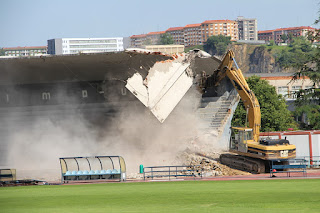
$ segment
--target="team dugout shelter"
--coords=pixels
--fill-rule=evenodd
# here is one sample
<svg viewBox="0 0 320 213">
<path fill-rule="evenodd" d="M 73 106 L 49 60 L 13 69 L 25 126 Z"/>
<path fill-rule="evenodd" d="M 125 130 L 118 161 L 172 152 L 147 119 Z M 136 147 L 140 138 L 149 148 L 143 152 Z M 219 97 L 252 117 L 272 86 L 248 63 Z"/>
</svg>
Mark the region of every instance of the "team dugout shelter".
<svg viewBox="0 0 320 213">
<path fill-rule="evenodd" d="M 113 180 L 126 181 L 126 166 L 124 158 L 120 156 L 92 156 L 90 157 L 69 157 L 59 158 L 61 167 L 61 183 L 67 183 L 70 181 L 85 181 L 98 180 L 115 181 Z"/>
</svg>

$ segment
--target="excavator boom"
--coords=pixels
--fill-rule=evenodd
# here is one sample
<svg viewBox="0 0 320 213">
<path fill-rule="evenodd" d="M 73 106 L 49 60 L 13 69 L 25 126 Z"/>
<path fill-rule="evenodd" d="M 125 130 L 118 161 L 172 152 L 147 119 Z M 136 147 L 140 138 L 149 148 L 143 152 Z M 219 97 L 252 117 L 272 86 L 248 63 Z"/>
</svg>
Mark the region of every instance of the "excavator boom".
<svg viewBox="0 0 320 213">
<path fill-rule="evenodd" d="M 229 50 L 225 56 L 219 68 L 222 73 L 228 77 L 236 89 L 243 102 L 247 112 L 249 126 L 247 127 L 252 128 L 253 132 L 253 137 L 254 141 L 259 141 L 260 127 L 261 123 L 261 119 L 260 106 L 258 101 L 254 94 L 250 89 L 244 77 L 235 60 L 233 51 Z M 233 62 L 236 66 L 236 68 L 232 67 Z"/>
</svg>

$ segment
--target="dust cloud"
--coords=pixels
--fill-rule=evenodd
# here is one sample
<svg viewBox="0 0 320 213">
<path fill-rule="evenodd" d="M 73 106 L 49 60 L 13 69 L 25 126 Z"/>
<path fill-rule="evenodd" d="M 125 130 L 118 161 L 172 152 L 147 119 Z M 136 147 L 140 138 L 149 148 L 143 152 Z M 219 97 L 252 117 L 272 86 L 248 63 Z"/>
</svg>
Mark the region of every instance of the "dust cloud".
<svg viewBox="0 0 320 213">
<path fill-rule="evenodd" d="M 126 107 L 122 107 L 104 126 L 96 126 L 89 122 L 85 117 L 76 110 L 56 113 L 50 111 L 51 115 L 28 118 L 20 118 L 20 122 L 18 125 L 14 119 L 10 118 L 5 122 L 8 127 L 7 138 L 7 154 L 6 167 L 17 169 L 17 179 L 34 179 L 50 181 L 58 181 L 61 175 L 60 170 L 59 158 L 64 157 L 106 155 L 119 155 L 125 158 L 128 176 L 132 173 L 138 173 L 139 164 L 146 166 L 171 165 L 180 165 L 185 164 L 177 156 L 187 150 L 193 152 L 198 152 L 215 151 L 219 150 L 218 143 L 214 142 L 215 137 L 215 133 L 205 134 L 199 130 L 199 120 L 195 113 L 199 103 L 201 96 L 193 86 L 162 125 L 142 104 L 137 107 L 130 106 L 130 101 Z"/>
<path fill-rule="evenodd" d="M 96 132 L 92 129 L 87 127 L 85 122 L 82 117 L 72 116 L 67 116 L 58 118 L 52 119 L 48 117 L 35 119 L 35 120 L 26 122 L 24 126 L 19 126 L 18 132 L 15 128 L 10 134 L 8 140 L 9 141 L 7 162 L 9 167 L 17 169 L 17 179 L 25 179 L 58 180 L 60 175 L 59 157 L 80 156 L 88 156 L 98 151 L 98 147 L 92 142 L 96 140 Z"/>
</svg>

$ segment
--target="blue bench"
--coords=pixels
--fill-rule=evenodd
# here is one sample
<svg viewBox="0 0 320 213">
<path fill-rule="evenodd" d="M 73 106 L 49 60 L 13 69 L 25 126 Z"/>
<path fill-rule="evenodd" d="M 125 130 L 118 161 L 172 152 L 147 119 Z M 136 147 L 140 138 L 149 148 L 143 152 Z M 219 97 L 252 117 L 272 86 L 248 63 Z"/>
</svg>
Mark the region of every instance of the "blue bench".
<svg viewBox="0 0 320 213">
<path fill-rule="evenodd" d="M 75 180 L 84 180 L 103 179 L 112 179 L 115 175 L 119 175 L 121 174 L 120 170 L 115 169 L 111 170 L 93 170 L 89 171 L 85 170 L 75 171 L 66 171 L 66 173 L 61 174 L 65 177 L 74 177 Z M 84 178 L 81 178 L 82 177 Z"/>
<path fill-rule="evenodd" d="M 92 175 L 101 175 L 120 174 L 120 170 L 114 169 L 112 170 L 95 170 L 95 171 L 93 170 L 89 171 L 85 170 L 81 171 L 82 170 L 78 171 L 66 171 L 66 173 L 64 173 L 64 176 L 74 176 L 89 175 L 89 176 Z"/>
<path fill-rule="evenodd" d="M 307 176 L 307 165 L 303 164 L 293 165 L 275 165 L 273 163 L 270 169 L 270 177 L 273 177 L 274 175 L 274 173 L 287 173 L 287 177 L 290 177 L 290 173 L 295 172 L 302 172 L 303 174 L 303 176 Z M 282 171 L 279 171 L 280 170 Z"/>
</svg>

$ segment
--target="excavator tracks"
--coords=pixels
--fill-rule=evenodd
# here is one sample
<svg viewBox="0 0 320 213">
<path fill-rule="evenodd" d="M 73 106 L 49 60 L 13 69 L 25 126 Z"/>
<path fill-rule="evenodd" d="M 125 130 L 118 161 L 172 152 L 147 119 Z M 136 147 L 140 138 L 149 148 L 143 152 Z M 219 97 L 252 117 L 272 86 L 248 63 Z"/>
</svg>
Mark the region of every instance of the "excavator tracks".
<svg viewBox="0 0 320 213">
<path fill-rule="evenodd" d="M 223 164 L 235 169 L 237 169 L 249 172 L 258 174 L 267 172 L 266 171 L 266 168 L 268 164 L 268 162 L 260 159 L 251 158 L 249 157 L 231 154 L 224 154 L 220 155 L 220 162 Z"/>
</svg>

